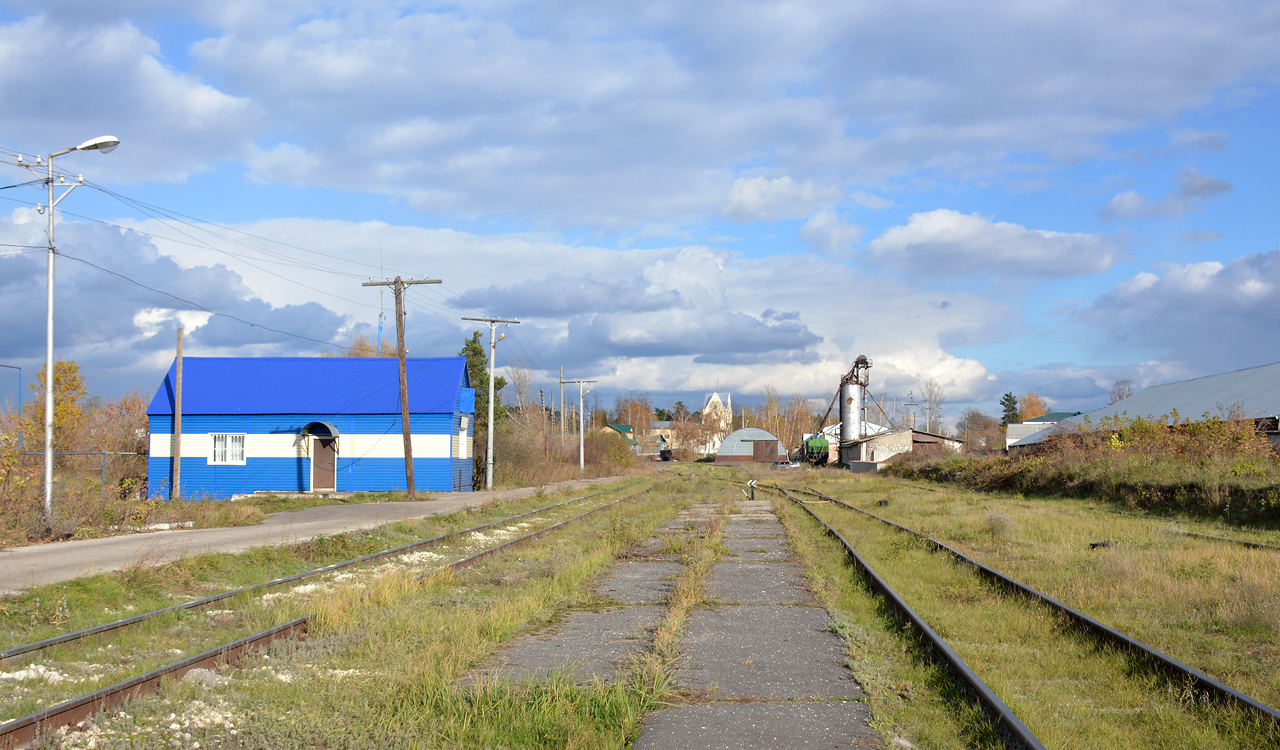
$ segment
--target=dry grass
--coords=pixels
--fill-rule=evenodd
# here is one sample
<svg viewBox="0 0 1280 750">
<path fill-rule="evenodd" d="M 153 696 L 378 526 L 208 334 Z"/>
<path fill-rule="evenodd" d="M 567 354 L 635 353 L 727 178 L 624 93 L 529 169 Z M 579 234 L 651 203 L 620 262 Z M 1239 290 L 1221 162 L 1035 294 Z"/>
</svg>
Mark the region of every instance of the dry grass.
<svg viewBox="0 0 1280 750">
<path fill-rule="evenodd" d="M 1032 451 L 1011 456 L 901 453 L 889 466 L 889 472 L 902 477 L 947 481 L 975 489 L 1018 491 L 1043 495 L 1066 495 L 1114 501 L 1135 509 L 1163 509 L 1280 528 L 1280 462 L 1267 438 L 1256 431 L 1252 420 L 1233 420 L 1210 417 L 1194 422 L 1182 420 L 1176 412 L 1156 420 L 1117 418 L 1053 436 Z"/>
<path fill-rule="evenodd" d="M 679 499 L 662 493 L 656 497 L 634 500 L 556 533 L 549 541 L 490 558 L 455 574 L 436 574 L 420 585 L 411 582 L 412 571 L 400 569 L 367 581 L 362 602 L 340 592 L 312 592 L 310 599 L 277 600 L 281 618 L 299 608 L 322 609 L 309 641 L 280 648 L 235 672 L 226 686 L 205 689 L 187 683 L 169 686 L 163 697 L 138 701 L 122 716 L 104 718 L 93 743 L 97 747 L 165 746 L 176 738 L 181 746 L 224 747 L 624 747 L 642 717 L 668 689 L 665 682 L 635 671 L 619 684 L 581 686 L 560 678 L 535 686 L 492 684 L 473 690 L 461 689 L 454 681 L 508 639 L 547 622 L 588 595 L 590 584 L 621 553 L 675 511 Z M 188 701 L 194 698 L 222 719 L 201 722 Z M 77 734 L 61 746 L 85 746 L 87 734 Z"/>
<path fill-rule="evenodd" d="M 1280 600 L 1280 554 L 1186 537 L 1167 523 L 1098 512 L 1081 501 L 1047 501 L 946 489 L 907 487 L 879 477 L 828 477 L 816 483 L 823 490 L 960 548 L 979 560 L 1201 670 L 1270 705 L 1280 704 L 1280 656 L 1274 646 L 1280 627 L 1276 602 Z M 1191 715 L 1217 733 L 1217 739 L 1191 733 L 1183 746 L 1246 746 L 1258 740 L 1248 719 L 1208 712 Z M 950 613 L 985 601 L 990 588 L 964 576 L 935 583 L 938 621 L 952 624 Z M 870 522 L 858 526 L 854 536 L 866 544 L 915 561 L 912 576 L 925 578 L 927 551 L 913 548 L 899 532 L 876 531 Z M 1132 673 L 1149 699 L 1179 689 L 1120 659 L 1122 674 Z M 1164 715 L 1185 699 L 1165 697 L 1164 702 L 1130 704 L 1136 714 Z M 1022 627 L 1016 613 L 971 610 L 970 619 Z M 1003 679 L 1018 674 L 1017 663 L 992 670 Z M 876 504 L 892 486 L 894 499 L 887 507 Z M 980 643 L 961 628 L 955 635 Z M 1089 544 L 1103 541 L 1112 546 L 1091 549 Z M 1062 703 L 1084 708 L 1086 702 Z"/>
</svg>

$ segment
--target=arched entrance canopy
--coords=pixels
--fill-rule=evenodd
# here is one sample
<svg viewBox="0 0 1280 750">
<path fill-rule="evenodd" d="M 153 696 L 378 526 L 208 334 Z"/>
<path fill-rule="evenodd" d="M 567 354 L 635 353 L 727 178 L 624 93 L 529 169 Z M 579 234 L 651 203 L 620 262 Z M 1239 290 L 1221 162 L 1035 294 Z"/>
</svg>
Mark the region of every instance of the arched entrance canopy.
<svg viewBox="0 0 1280 750">
<path fill-rule="evenodd" d="M 306 425 L 301 432 L 302 436 L 320 437 L 322 438 L 339 436 L 339 431 L 333 424 L 322 421 L 316 421 Z"/>
</svg>

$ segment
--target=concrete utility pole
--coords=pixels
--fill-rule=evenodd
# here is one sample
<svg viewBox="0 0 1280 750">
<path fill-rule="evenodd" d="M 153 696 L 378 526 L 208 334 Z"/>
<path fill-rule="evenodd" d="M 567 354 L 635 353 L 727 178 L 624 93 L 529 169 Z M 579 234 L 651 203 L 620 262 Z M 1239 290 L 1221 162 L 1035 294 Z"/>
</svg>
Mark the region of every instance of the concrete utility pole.
<svg viewBox="0 0 1280 750">
<path fill-rule="evenodd" d="M 560 419 L 561 447 L 563 449 L 563 437 L 565 430 L 564 401 L 564 369 L 562 365 L 560 368 L 560 402 L 561 406 Z"/>
<path fill-rule="evenodd" d="M 59 177 L 57 185 L 67 188 L 55 201 L 55 187 L 53 159 L 77 150 L 97 150 L 107 154 L 119 145 L 119 140 L 113 136 L 103 136 L 85 142 L 77 146 L 49 153 L 46 163 L 38 156 L 34 164 L 25 162 L 20 154 L 17 158 L 16 164 L 27 169 L 48 187 L 48 205 L 37 205 L 37 211 L 46 213 L 48 222 L 47 301 L 46 369 L 45 408 L 44 507 L 46 524 L 52 525 L 52 500 L 54 441 L 54 385 L 55 375 L 54 350 L 54 262 L 56 253 L 54 236 L 55 224 L 55 208 L 74 188 L 84 184 L 82 175 L 76 182 L 68 183 L 64 177 Z M 47 167 L 47 176 L 41 175 L 34 167 Z"/>
<path fill-rule="evenodd" d="M 505 333 L 495 339 L 496 326 L 498 323 L 511 324 L 520 324 L 519 320 L 509 320 L 493 318 L 485 318 L 463 317 L 463 320 L 486 322 L 490 325 L 490 343 L 488 395 L 487 449 L 486 458 L 486 489 L 492 489 L 494 465 L 494 403 L 496 399 L 494 392 L 494 358 L 496 354 L 496 342 L 505 337 Z"/>
<path fill-rule="evenodd" d="M 173 430 L 174 434 L 172 455 L 173 475 L 171 490 L 171 500 L 181 500 L 180 483 L 181 479 L 182 433 L 183 358 L 183 339 L 184 329 L 180 326 L 177 331 L 175 369 L 174 418 Z"/>
<path fill-rule="evenodd" d="M 370 281 L 361 284 L 366 287 L 378 287 L 391 286 L 394 291 L 396 311 L 396 323 L 398 347 L 397 353 L 398 359 L 399 386 L 407 487 L 406 498 L 411 501 L 416 499 L 408 399 L 406 364 L 406 349 L 404 341 L 404 326 L 403 293 L 405 287 L 418 284 L 440 284 L 441 280 L 422 279 L 418 280 L 411 279 L 405 280 L 398 276 L 393 280 L 378 282 Z"/>
<path fill-rule="evenodd" d="M 583 384 L 591 384 L 599 381 L 593 380 L 564 380 L 562 376 L 561 384 L 570 384 L 575 383 L 579 385 L 578 421 L 580 470 L 585 470 L 585 453 L 584 449 L 585 437 L 585 415 L 583 409 L 583 397 L 591 391 L 583 391 Z"/>
</svg>

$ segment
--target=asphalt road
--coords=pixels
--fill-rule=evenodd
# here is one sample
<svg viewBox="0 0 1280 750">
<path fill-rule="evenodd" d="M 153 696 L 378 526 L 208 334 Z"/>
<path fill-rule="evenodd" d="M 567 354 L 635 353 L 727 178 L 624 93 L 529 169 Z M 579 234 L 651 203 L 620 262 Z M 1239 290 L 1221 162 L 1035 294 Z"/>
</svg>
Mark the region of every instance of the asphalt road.
<svg viewBox="0 0 1280 750">
<path fill-rule="evenodd" d="M 261 523 L 251 526 L 160 531 L 86 540 L 72 540 L 4 549 L 0 550 L 0 596 L 11 596 L 26 588 L 58 582 L 96 573 L 119 570 L 136 563 L 154 564 L 208 552 L 241 552 L 254 547 L 295 543 L 323 535 L 330 535 L 482 505 L 494 499 L 527 497 L 536 493 L 537 488 L 466 493 L 443 493 L 425 501 L 324 506 L 272 514 Z M 625 477 L 606 477 L 597 479 L 578 480 L 545 487 L 549 491 L 577 488 L 618 481 Z"/>
</svg>

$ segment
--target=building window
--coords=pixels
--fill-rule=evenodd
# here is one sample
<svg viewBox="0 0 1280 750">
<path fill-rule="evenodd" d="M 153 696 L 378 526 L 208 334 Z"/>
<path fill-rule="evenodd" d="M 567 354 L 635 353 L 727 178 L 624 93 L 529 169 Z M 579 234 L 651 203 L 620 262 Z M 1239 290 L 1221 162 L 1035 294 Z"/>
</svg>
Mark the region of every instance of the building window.
<svg viewBox="0 0 1280 750">
<path fill-rule="evenodd" d="M 245 465 L 245 434 L 210 434 L 211 444 L 208 464 L 215 465 L 220 464 Z"/>
</svg>

